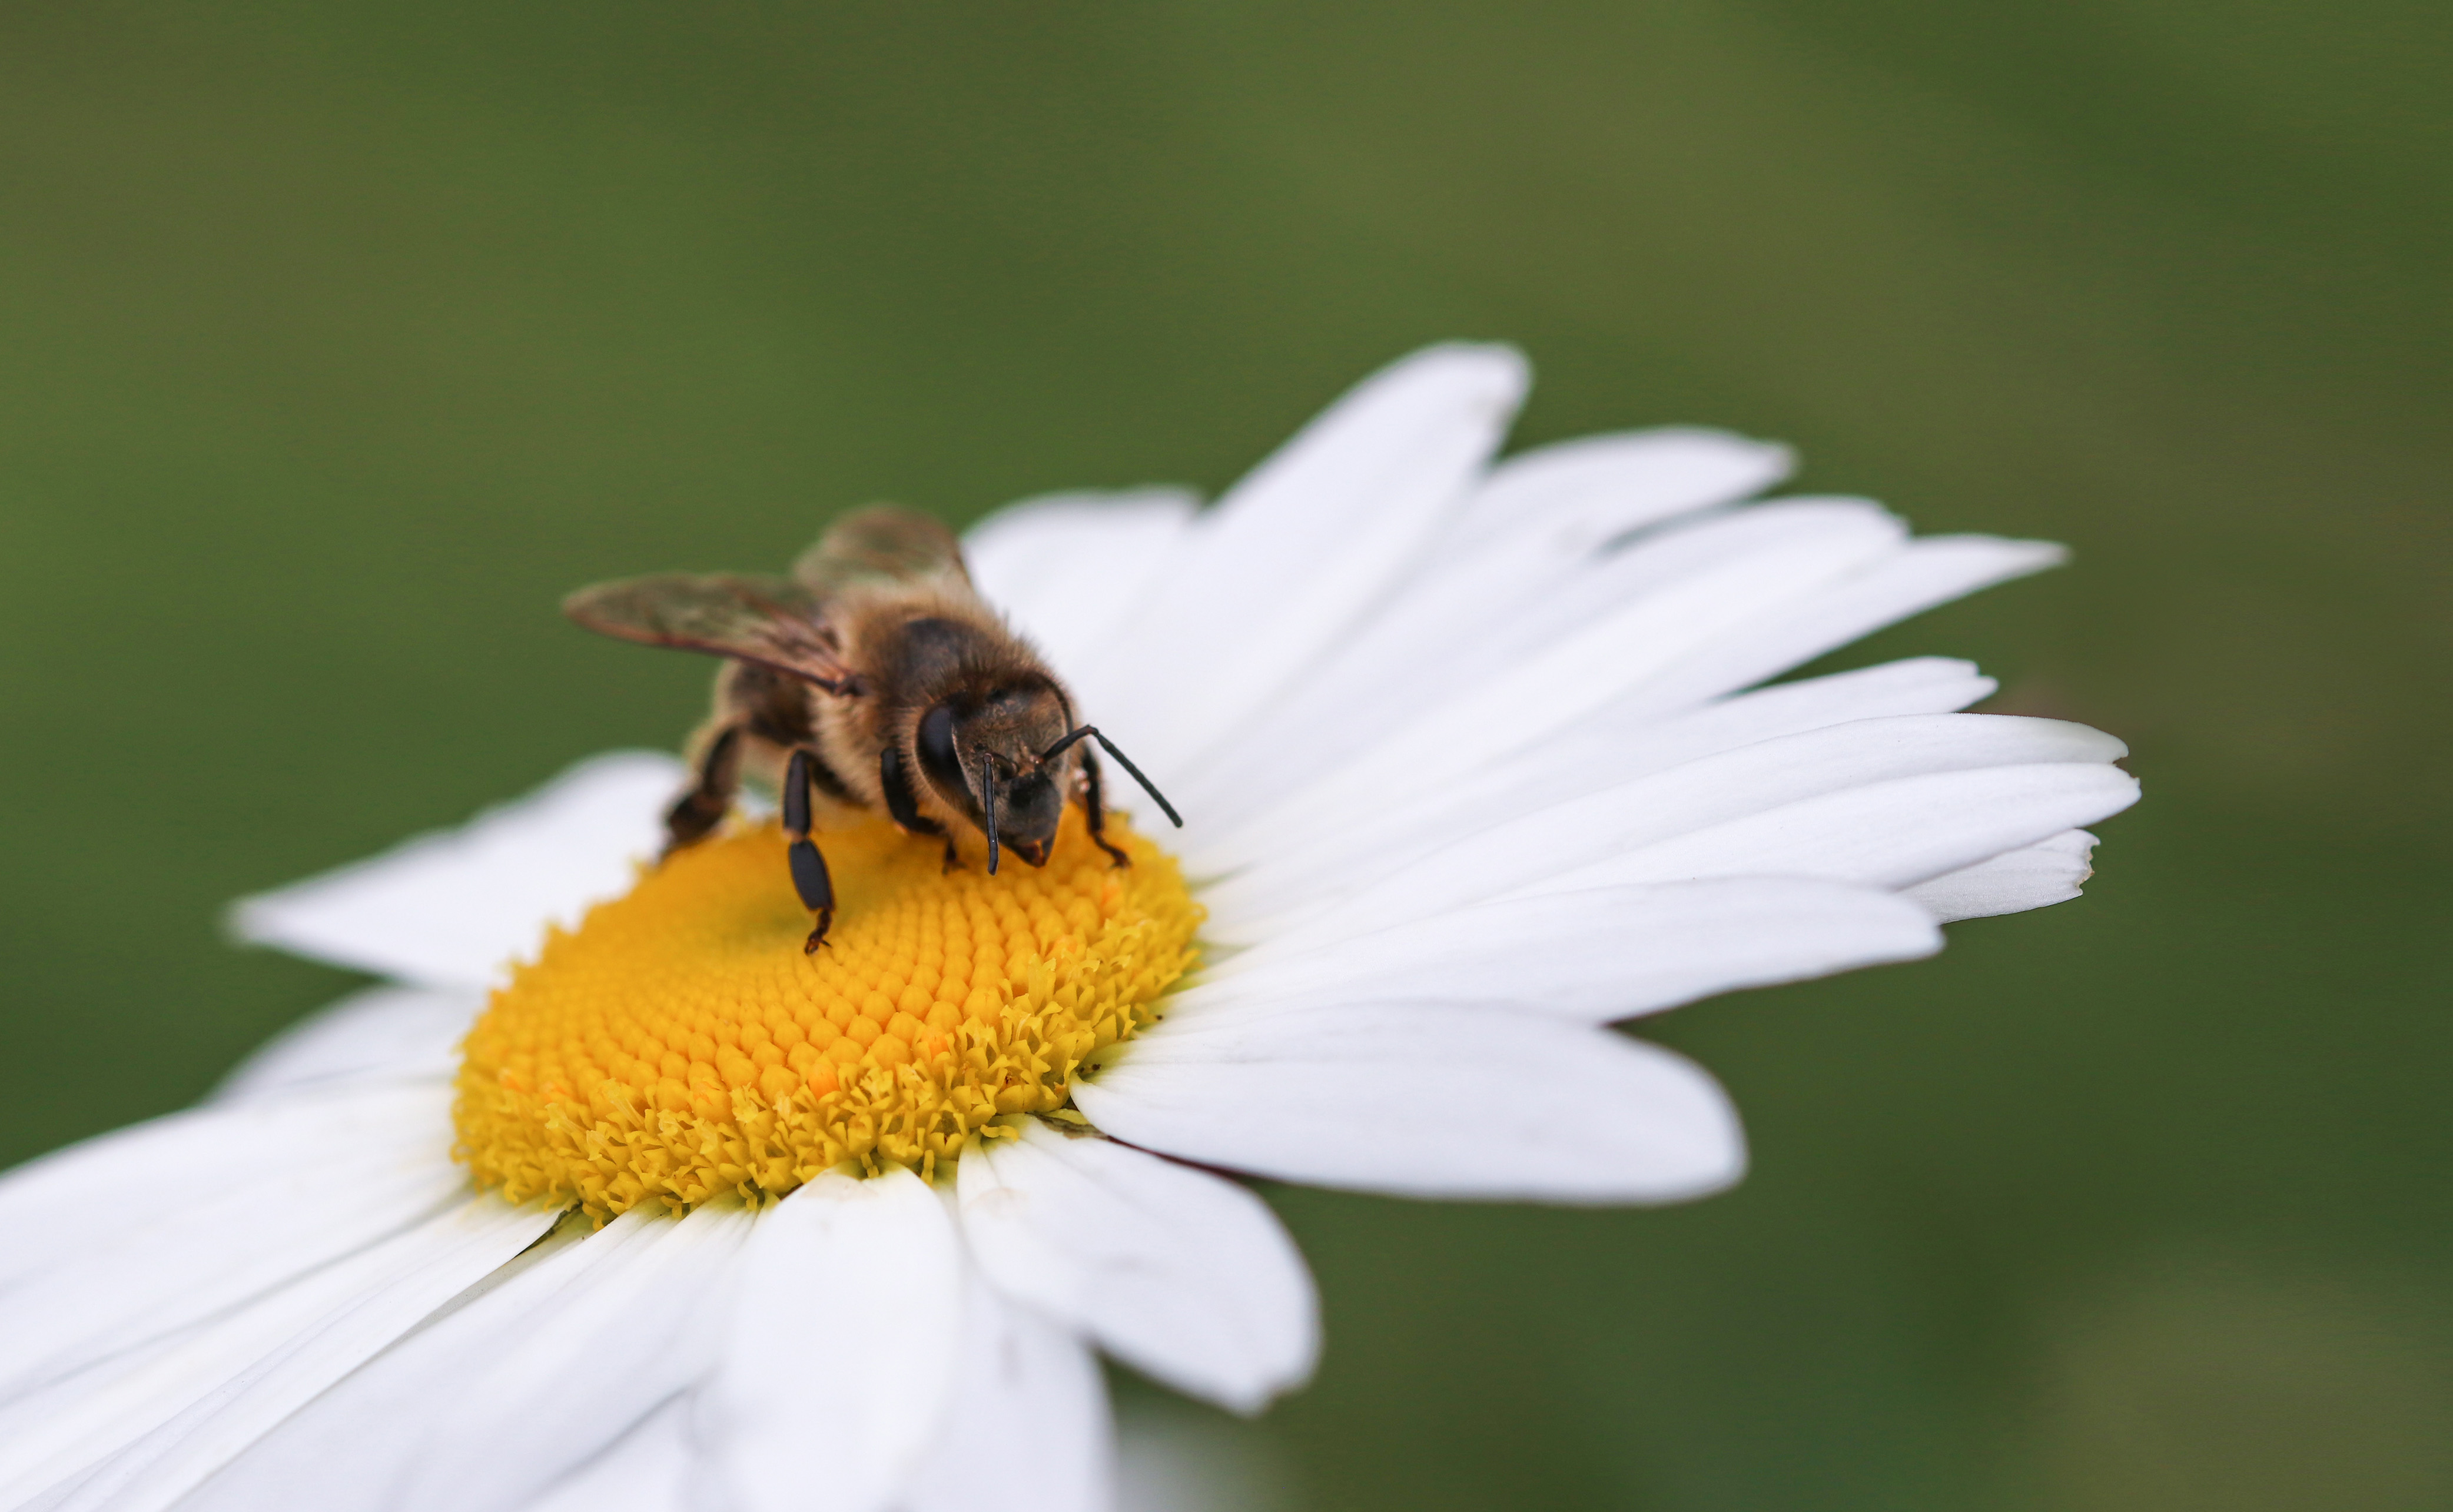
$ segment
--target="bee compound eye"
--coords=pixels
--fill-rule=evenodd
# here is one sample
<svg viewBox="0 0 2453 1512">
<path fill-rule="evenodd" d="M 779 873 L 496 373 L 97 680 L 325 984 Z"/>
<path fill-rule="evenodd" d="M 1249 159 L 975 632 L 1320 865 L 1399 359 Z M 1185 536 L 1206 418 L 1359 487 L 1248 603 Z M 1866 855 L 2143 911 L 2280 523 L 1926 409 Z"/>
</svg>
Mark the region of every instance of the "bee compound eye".
<svg viewBox="0 0 2453 1512">
<path fill-rule="evenodd" d="M 956 716 L 951 705 L 941 703 L 930 707 L 920 720 L 916 734 L 917 753 L 925 772 L 939 788 L 949 793 L 966 793 L 969 786 L 956 750 L 954 734 Z"/>
</svg>

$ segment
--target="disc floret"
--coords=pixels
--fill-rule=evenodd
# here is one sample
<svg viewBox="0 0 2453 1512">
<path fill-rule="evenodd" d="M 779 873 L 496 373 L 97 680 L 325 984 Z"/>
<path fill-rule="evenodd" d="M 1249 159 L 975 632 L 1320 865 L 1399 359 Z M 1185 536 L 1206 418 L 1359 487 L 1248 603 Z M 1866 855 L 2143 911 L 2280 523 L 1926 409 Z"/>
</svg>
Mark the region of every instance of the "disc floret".
<svg viewBox="0 0 2453 1512">
<path fill-rule="evenodd" d="M 1152 1022 L 1158 998 L 1197 961 L 1192 937 L 1202 919 L 1172 859 L 1113 818 L 1107 832 L 1133 862 L 1118 868 L 1094 846 L 1078 814 L 1068 814 L 1047 866 L 943 870 L 939 845 L 878 821 L 827 838 L 842 907 L 827 948 L 804 954 L 807 916 L 785 880 L 783 834 L 772 825 L 750 826 L 673 854 L 625 896 L 593 908 L 575 931 L 551 931 L 535 960 L 517 968 L 469 1033 L 457 1086 L 458 1153 L 481 1183 L 514 1200 L 575 1201 L 600 1221 L 649 1201 L 681 1209 L 731 1191 L 755 1204 L 778 1197 L 830 1167 L 899 1164 L 933 1176 L 974 1136 L 997 1137 L 1013 1116 L 1060 1110 L 1083 1064 Z"/>
</svg>

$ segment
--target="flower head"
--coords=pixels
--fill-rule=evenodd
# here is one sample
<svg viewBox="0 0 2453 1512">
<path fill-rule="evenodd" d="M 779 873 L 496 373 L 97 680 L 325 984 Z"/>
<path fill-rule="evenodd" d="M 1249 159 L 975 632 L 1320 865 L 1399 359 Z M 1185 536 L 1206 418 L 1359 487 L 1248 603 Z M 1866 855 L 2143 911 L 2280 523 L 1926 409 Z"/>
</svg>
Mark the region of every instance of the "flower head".
<svg viewBox="0 0 2453 1512">
<path fill-rule="evenodd" d="M 1864 500 L 1751 500 L 1785 470 L 1780 449 L 1705 430 L 1633 431 L 1492 460 L 1526 378 L 1508 350 L 1432 348 L 1366 382 L 1207 511 L 1170 492 L 1042 499 L 991 517 L 967 540 L 973 578 L 1167 789 L 1188 823 L 1172 850 L 1112 825 L 1134 865 L 1113 868 L 1070 819 L 1045 868 L 946 870 L 935 844 L 880 821 L 828 835 L 839 911 L 826 950 L 808 956 L 776 828 L 753 815 L 644 870 L 681 766 L 657 755 L 604 756 L 465 827 L 242 906 L 244 935 L 392 979 L 275 1041 L 204 1106 L 58 1153 L 0 1181 L 27 1223 L 0 1249 L 0 1503 L 123 1508 L 674 1506 L 772 1508 L 1101 1507 L 1107 1498 L 1107 1419 L 1094 1350 L 1228 1408 L 1251 1411 L 1308 1375 L 1318 1344 L 1310 1281 L 1284 1230 L 1237 1176 L 1429 1197 L 1645 1204 L 1705 1194 L 1742 1172 L 1739 1123 L 1706 1072 L 1608 1025 L 1727 990 L 1930 954 L 1943 922 L 2061 902 L 2086 877 L 2089 825 L 2134 801 L 2119 743 L 2081 726 L 1961 713 L 1993 687 L 1966 663 L 1925 658 L 1778 685 L 1765 681 L 1890 621 L 2059 559 L 2055 547 L 1978 537 L 1922 538 Z"/>
</svg>

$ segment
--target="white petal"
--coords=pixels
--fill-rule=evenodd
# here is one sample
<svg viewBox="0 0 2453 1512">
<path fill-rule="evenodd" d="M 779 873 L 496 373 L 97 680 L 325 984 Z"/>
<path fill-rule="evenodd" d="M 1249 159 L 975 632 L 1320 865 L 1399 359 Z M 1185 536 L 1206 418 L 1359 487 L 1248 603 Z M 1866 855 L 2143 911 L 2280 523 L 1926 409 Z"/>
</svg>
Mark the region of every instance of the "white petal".
<svg viewBox="0 0 2453 1512">
<path fill-rule="evenodd" d="M 369 1078 L 419 1077 L 448 1080 L 458 1068 L 458 1045 L 486 1001 L 477 993 L 379 986 L 352 994 L 281 1031 L 226 1075 L 208 1099 L 209 1104 L 231 1104 L 304 1087 Z"/>
<path fill-rule="evenodd" d="M 1998 684 L 1967 661 L 1939 657 L 1917 657 L 1756 688 L 1669 714 L 1632 712 L 1625 703 L 1613 704 L 1561 736 L 1557 744 L 1573 749 L 1576 760 L 1617 765 L 1620 775 L 1653 769 L 1759 741 L 1870 718 L 1959 712 L 1998 690 Z"/>
<path fill-rule="evenodd" d="M 217 1477 L 183 1512 L 292 1505 L 341 1512 L 512 1512 L 610 1450 L 625 1434 L 711 1369 L 732 1273 L 755 1221 L 735 1204 L 704 1205 L 682 1220 L 634 1209 L 598 1232 L 545 1254 L 406 1339 L 292 1418 Z M 352 1446 L 347 1457 L 331 1454 L 335 1442 Z"/>
<path fill-rule="evenodd" d="M 1247 1414 L 1307 1378 L 1318 1352 L 1317 1306 L 1309 1276 L 1292 1242 L 1264 1203 L 1239 1185 L 1104 1140 L 1067 1137 L 1032 1122 L 1019 1142 L 974 1146 L 958 1165 L 960 1210 L 967 1238 L 983 1271 L 1000 1290 L 1098 1342 L 1109 1354 L 1187 1393 Z"/>
<path fill-rule="evenodd" d="M 1363 383 L 1266 461 L 1198 520 L 1185 556 L 1128 614 L 1136 635 L 1116 640 L 1077 673 L 1094 719 L 1101 697 L 1130 701 L 1135 726 L 1115 733 L 1147 770 L 1177 770 L 1301 672 L 1406 570 L 1470 487 L 1520 402 L 1527 377 L 1521 356 L 1502 348 L 1448 346 L 1419 352 Z"/>
<path fill-rule="evenodd" d="M 598 1259 L 613 1225 L 554 1259 L 568 1274 L 548 1276 L 541 1263 L 409 1343 L 417 1352 L 400 1367 L 402 1380 L 423 1383 L 431 1422 L 427 1447 L 394 1487 L 393 1507 L 420 1512 L 505 1512 L 609 1446 L 618 1434 L 714 1367 L 725 1303 L 756 1220 L 736 1204 L 718 1202 L 676 1221 L 668 1215 L 643 1218 L 637 1243 Z M 453 1395 L 436 1410 L 436 1387 L 448 1382 Z"/>
<path fill-rule="evenodd" d="M 1964 662 L 1942 658 L 1918 658 L 1755 689 L 1670 714 L 1640 714 L 1623 701 L 1560 735 L 1537 753 L 1528 752 L 1476 777 L 1475 784 L 1497 784 L 1513 776 L 1520 782 L 1540 783 L 1550 773 L 1598 773 L 1607 779 L 1575 785 L 1581 792 L 1756 743 L 1862 720 L 1961 711 L 1997 691 L 1997 684 Z"/>
<path fill-rule="evenodd" d="M 1817 797 L 1648 846 L 1526 889 L 1526 893 L 1621 884 L 1678 881 L 1708 876 L 1774 874 L 1816 877 L 1900 890 L 2122 811 L 2138 799 L 2137 780 L 2110 766 L 2080 764 L 2005 766 L 1922 775 Z"/>
<path fill-rule="evenodd" d="M 1734 1182 L 1744 1169 L 1743 1136 L 1725 1094 L 1705 1073 L 1673 1053 L 1607 1030 L 1514 1011 L 1412 1006 L 1333 1010 L 1266 1020 L 1160 1024 L 1138 1038 L 1118 1064 L 1074 1088 L 1077 1104 L 1101 1130 L 1166 1155 L 1290 1182 L 1412 1196 L 1604 1204 L 1663 1202 L 1698 1196 Z"/>
<path fill-rule="evenodd" d="M 1001 509 L 970 527 L 963 541 L 970 577 L 987 603 L 1004 612 L 1062 673 L 1089 661 L 1186 537 L 1199 500 L 1181 489 L 1150 488 L 1110 493 L 1067 493 L 1024 501 Z"/>
<path fill-rule="evenodd" d="M 1544 882 L 1551 891 L 1601 883 L 1679 881 L 1700 876 L 1791 875 L 1859 879 L 1807 865 L 1722 860 L 1688 872 L 1585 873 L 1592 865 L 1766 811 L 1785 812 L 1801 800 L 1928 773 L 2042 764 L 2099 765 L 2125 754 L 2121 743 L 2084 726 L 2057 721 L 1961 714 L 1865 720 L 1746 746 L 1470 832 L 1434 849 L 1426 845 L 1350 862 L 1344 869 L 1351 900 L 1330 906 L 1279 887 L 1259 868 L 1204 890 L 1214 937 L 1240 944 L 1285 935 L 1287 948 L 1375 929 Z M 1894 814 L 1890 824 L 1914 826 L 1917 815 Z M 2050 830 L 2036 830 L 2007 843 L 2026 844 Z"/>
<path fill-rule="evenodd" d="M 1592 575 L 1610 591 L 1600 603 L 1564 593 L 1510 628 L 1510 636 L 1536 637 L 1506 647 L 1502 665 L 1467 663 L 1465 651 L 1389 663 L 1379 672 L 1380 704 L 1353 703 L 1375 713 L 1371 741 L 1301 783 L 1272 786 L 1255 780 L 1244 803 L 1269 805 L 1266 817 L 1246 823 L 1242 807 L 1206 791 L 1188 806 L 1199 831 L 1239 855 L 1268 847 L 1342 812 L 1431 791 L 1571 726 L 1732 628 L 1787 605 L 1896 547 L 1905 527 L 1873 506 L 1851 502 L 1766 506 L 1685 529 L 1609 560 Z M 1389 701 L 1410 679 L 1438 678 L 1401 707 Z M 1281 726 L 1278 733 L 1301 752 L 1313 733 Z M 1190 855 L 1197 870 L 1210 867 L 1208 854 L 1196 847 Z M 1472 654 L 1500 654 L 1490 645 Z"/>
<path fill-rule="evenodd" d="M 235 905 L 230 926 L 239 939 L 428 986 L 483 987 L 498 980 L 507 964 L 533 952 L 548 922 L 571 927 L 588 905 L 628 890 L 636 864 L 652 858 L 661 841 L 660 815 L 683 782 L 685 768 L 671 757 L 648 752 L 616 752 L 583 762 L 522 800 L 484 812 L 461 827 L 414 839 L 379 856 Z"/>
<path fill-rule="evenodd" d="M 2097 838 L 2084 830 L 2071 828 L 2039 843 L 1932 879 L 1909 888 L 1905 895 L 1944 923 L 2029 910 L 2076 898 L 2092 871 L 2090 856 Z"/>
<path fill-rule="evenodd" d="M 964 1299 L 962 1355 L 945 1429 L 925 1454 L 902 1506 L 917 1512 L 1105 1512 L 1112 1503 L 1112 1426 L 1103 1381 L 1088 1349 L 1073 1337 L 1022 1307 L 1005 1303 L 976 1275 L 967 1278 Z"/>
<path fill-rule="evenodd" d="M 1195 763 L 1167 770 L 1168 788 L 1215 828 L 1353 755 L 1428 706 L 1492 676 L 1644 594 L 1781 535 L 1823 528 L 1840 515 L 1843 528 L 1870 526 L 1886 546 L 1902 531 L 1880 508 L 1862 504 L 1787 503 L 1647 542 L 1640 548 L 1604 553 L 1601 545 L 1656 515 L 1718 502 L 1716 495 L 1682 491 L 1640 464 L 1649 453 L 1696 449 L 1681 440 L 1607 437 L 1531 453 L 1501 465 L 1468 505 L 1515 514 L 1522 526 L 1460 548 L 1445 534 L 1421 570 L 1408 574 L 1363 621 L 1316 648 L 1313 666 Z M 1721 468 L 1723 484 L 1759 475 L 1759 466 Z"/>
<path fill-rule="evenodd" d="M 107 1304 L 131 1324 L 148 1304 L 180 1305 L 190 1288 L 209 1288 L 215 1264 L 249 1264 L 305 1243 L 351 1204 L 331 1198 L 335 1190 L 378 1186 L 406 1196 L 398 1223 L 413 1222 L 430 1204 L 415 1195 L 435 1180 L 455 1190 L 461 1180 L 449 1159 L 450 1088 L 437 1080 L 338 1089 L 309 1089 L 235 1106 L 189 1110 L 105 1135 L 42 1158 L 0 1179 L 0 1204 L 33 1220 L 0 1230 L 0 1284 L 11 1300 L 50 1272 L 90 1280 Z M 99 1284 L 124 1259 L 131 1267 L 110 1290 Z M 21 1333 L 10 1358 L 22 1363 L 34 1356 Z M 18 1315 L 0 1310 L 0 1331 L 19 1327 Z M 321 1263 L 311 1248 L 300 1268 Z"/>
<path fill-rule="evenodd" d="M 2066 550 L 2056 544 L 1979 536 L 1925 537 L 1778 615 L 1758 621 L 1698 651 L 1638 691 L 1630 706 L 1655 711 L 1683 708 L 1768 678 L 1887 626 L 1987 587 L 2058 566 L 2066 559 Z"/>
<path fill-rule="evenodd" d="M 109 1507 L 114 1512 L 153 1512 L 177 1501 L 309 1401 L 472 1284 L 520 1252 L 555 1222 L 555 1214 L 480 1198 L 180 1334 L 111 1358 L 0 1411 L 0 1505 L 40 1495 L 54 1512 Z"/>
<path fill-rule="evenodd" d="M 1662 885 L 1604 888 L 1486 902 L 1295 954 L 1265 945 L 1229 960 L 1168 1003 L 1169 1021 L 1204 1015 L 1272 1015 L 1349 1005 L 1423 1004 L 1508 1008 L 1599 1024 L 1664 1009 L 1706 996 L 1929 955 L 1941 947 L 1943 936 L 1926 911 L 1885 891 L 1787 878 L 1742 878 Z"/>
<path fill-rule="evenodd" d="M 720 1369 L 699 1399 L 698 1437 L 710 1451 L 735 1512 L 884 1512 L 908 1484 L 927 1445 L 938 1437 L 954 1386 L 963 1303 L 963 1277 L 956 1237 L 944 1204 L 919 1178 L 898 1168 L 863 1182 L 830 1172 L 801 1187 L 761 1217 L 742 1266 Z"/>
<path fill-rule="evenodd" d="M 524 1512 L 691 1512 L 694 1464 L 688 1436 L 689 1403 L 687 1398 L 674 1398 L 636 1424 L 597 1460 L 585 1466 L 529 1504 Z M 259 1502 L 258 1506 L 283 1504 Z"/>
<path fill-rule="evenodd" d="M 1496 465 L 1437 545 L 1442 556 L 1473 553 L 1523 534 L 1538 534 L 1576 549 L 1590 551 L 1622 534 L 1677 515 L 1745 499 L 1782 481 L 1795 462 L 1789 448 L 1704 428 L 1666 427 L 1584 437 L 1518 453 Z"/>
<path fill-rule="evenodd" d="M 1454 838 L 1710 755 L 1857 720 L 1957 710 L 1990 695 L 1996 685 L 1964 663 L 1927 657 L 1765 688 L 1628 728 L 1601 717 L 1440 788 L 1322 817 L 1303 837 L 1253 854 L 1241 853 L 1253 838 L 1240 835 L 1235 851 L 1217 846 L 1201 854 L 1196 865 L 1223 871 L 1231 858 L 1244 864 L 1231 891 L 1204 897 L 1222 925 L 1235 913 L 1238 893 L 1282 909 L 1352 890 L 1376 876 L 1388 875 Z"/>
<path fill-rule="evenodd" d="M 324 1165 L 277 1189 L 250 1189 L 242 1201 L 197 1205 L 108 1248 L 62 1255 L 59 1263 L 9 1288 L 0 1304 L 0 1324 L 10 1343 L 0 1371 L 0 1399 L 17 1400 L 109 1357 L 148 1344 L 399 1233 L 468 1195 L 467 1176 L 437 1154 L 418 1162 L 351 1170 Z"/>
</svg>

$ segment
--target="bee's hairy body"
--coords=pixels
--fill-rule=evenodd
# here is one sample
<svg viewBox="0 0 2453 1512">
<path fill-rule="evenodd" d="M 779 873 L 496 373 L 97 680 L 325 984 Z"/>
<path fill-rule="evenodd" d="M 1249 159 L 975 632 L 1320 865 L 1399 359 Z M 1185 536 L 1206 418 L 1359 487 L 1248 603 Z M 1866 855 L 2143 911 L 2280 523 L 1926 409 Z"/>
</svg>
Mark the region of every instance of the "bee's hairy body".
<svg viewBox="0 0 2453 1512">
<path fill-rule="evenodd" d="M 1082 804 L 1093 839 L 1121 865 L 1126 856 L 1105 839 L 1101 771 L 1086 736 L 1125 761 L 1101 732 L 1077 723 L 1072 699 L 1042 660 L 974 591 L 952 533 L 927 517 L 886 506 L 848 514 L 797 562 L 790 578 L 668 575 L 602 585 L 570 595 L 564 607 L 579 624 L 622 638 L 725 656 L 711 715 L 688 745 L 694 780 L 667 814 L 668 852 L 706 837 L 723 819 L 745 774 L 780 792 L 795 886 L 817 918 L 808 948 L 821 945 L 832 919 L 832 888 L 811 832 L 853 811 L 884 812 L 907 830 L 942 839 L 948 867 L 978 855 L 992 873 L 1004 849 L 1035 865 L 1046 864 L 1066 802 Z M 1127 761 L 1123 764 L 1165 808 L 1167 804 Z"/>
<path fill-rule="evenodd" d="M 807 752 L 820 828 L 850 812 L 893 814 L 905 804 L 947 839 L 959 856 L 984 862 L 984 816 L 974 795 L 958 805 L 933 781 L 909 781 L 909 774 L 924 773 L 919 726 L 931 707 L 950 700 L 981 710 L 963 722 L 957 749 L 987 748 L 1008 758 L 1046 748 L 1072 728 L 1070 700 L 1029 650 L 974 602 L 967 607 L 936 593 L 867 592 L 841 612 L 843 659 L 860 680 L 851 691 L 836 694 L 762 664 L 731 660 L 717 676 L 714 711 L 689 744 L 693 763 L 703 771 L 711 746 L 738 730 L 741 771 L 780 793 L 794 751 Z M 1061 796 L 1073 796 L 1081 779 L 1079 745 L 1058 757 L 1049 779 Z M 1031 838 L 1008 825 L 1000 840 L 1025 856 Z M 891 790 L 886 774 L 896 767 L 907 777 Z M 674 836 L 685 844 L 705 832 Z"/>
</svg>

